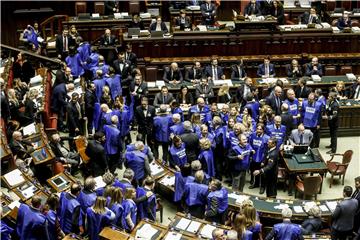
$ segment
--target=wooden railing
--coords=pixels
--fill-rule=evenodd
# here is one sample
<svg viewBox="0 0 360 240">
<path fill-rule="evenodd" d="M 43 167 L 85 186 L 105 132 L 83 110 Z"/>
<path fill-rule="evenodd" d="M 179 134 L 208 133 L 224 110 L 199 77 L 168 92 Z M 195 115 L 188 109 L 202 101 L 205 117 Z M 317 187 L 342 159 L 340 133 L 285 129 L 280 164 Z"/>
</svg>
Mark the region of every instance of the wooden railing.
<svg viewBox="0 0 360 240">
<path fill-rule="evenodd" d="M 61 33 L 63 29 L 62 22 L 68 20 L 68 15 L 55 15 L 45 20 L 41 23 L 40 24 L 40 28 L 42 32 L 43 38 L 46 40 L 48 36 L 53 37 L 57 34 Z M 50 33 L 49 35 L 49 31 L 50 29 Z"/>
</svg>

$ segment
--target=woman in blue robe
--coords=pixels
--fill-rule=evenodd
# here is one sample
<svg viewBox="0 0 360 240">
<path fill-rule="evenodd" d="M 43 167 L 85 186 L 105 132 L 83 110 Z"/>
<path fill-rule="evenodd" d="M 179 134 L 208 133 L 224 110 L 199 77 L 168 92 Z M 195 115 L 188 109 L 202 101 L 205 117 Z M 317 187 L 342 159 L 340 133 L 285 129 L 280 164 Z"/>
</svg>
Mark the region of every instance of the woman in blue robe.
<svg viewBox="0 0 360 240">
<path fill-rule="evenodd" d="M 246 240 L 252 240 L 252 235 L 254 234 L 250 231 L 246 229 L 246 225 L 245 216 L 242 214 L 237 214 L 234 220 L 234 227 L 233 227 L 238 233 L 238 235 L 239 239 Z"/>
<path fill-rule="evenodd" d="M 257 219 L 257 214 L 256 209 L 252 206 L 247 206 L 243 208 L 242 209 L 242 213 L 244 214 L 246 225 L 246 229 L 251 232 L 252 232 L 252 238 L 253 240 L 257 240 L 262 239 L 262 225 Z"/>
<path fill-rule="evenodd" d="M 49 209 L 46 214 L 48 235 L 49 235 L 50 240 L 55 240 L 59 239 L 60 236 L 62 238 L 66 236 L 65 235 L 61 229 L 60 226 L 60 220 L 57 213 L 57 210 L 59 206 L 59 198 L 56 194 L 52 194 L 47 200 L 46 204 L 48 205 Z"/>
<path fill-rule="evenodd" d="M 174 136 L 172 142 L 173 140 L 173 143 L 169 150 L 169 158 L 170 166 L 174 168 L 178 167 L 179 168 L 180 168 L 185 165 L 186 162 L 187 164 L 187 159 L 185 145 L 179 136 Z"/>
<path fill-rule="evenodd" d="M 214 177 L 215 175 L 215 170 L 213 153 L 211 149 L 211 144 L 210 140 L 206 138 L 203 138 L 199 140 L 200 147 L 201 149 L 200 153 L 198 157 L 199 161 L 201 162 L 203 171 L 209 175 L 210 177 Z"/>
<path fill-rule="evenodd" d="M 111 223 L 114 225 L 115 225 L 120 228 L 123 228 L 122 223 L 121 224 L 124 210 L 122 205 L 123 197 L 122 189 L 117 187 L 111 192 L 111 199 L 109 203 L 108 204 L 108 208 L 112 211 L 114 212 L 115 216 Z"/>
<path fill-rule="evenodd" d="M 194 181 L 194 177 L 192 176 L 191 175 L 191 167 L 189 163 L 186 163 L 185 165 L 180 168 L 180 171 L 176 171 L 175 174 L 175 187 L 174 200 L 175 202 L 179 202 L 182 198 L 184 192 L 185 184 Z"/>
<path fill-rule="evenodd" d="M 136 221 L 137 219 L 137 207 L 134 201 L 136 197 L 136 190 L 133 188 L 127 188 L 125 191 L 124 199 L 122 203 L 122 204 L 124 211 L 122 217 L 122 225 L 125 230 L 129 232 L 133 230 L 133 229 L 137 223 Z"/>
<path fill-rule="evenodd" d="M 156 221 L 156 207 L 157 203 L 156 196 L 157 195 L 153 194 L 149 197 L 145 199 L 147 200 L 137 202 L 138 216 L 137 215 L 138 220 L 147 219 L 149 219 L 153 221 Z M 138 187 L 136 190 L 136 198 L 139 199 L 147 195 L 147 193 L 153 191 L 153 190 L 155 186 L 155 182 L 153 178 L 151 177 L 146 177 L 144 181 L 144 186 L 142 187 Z"/>
</svg>

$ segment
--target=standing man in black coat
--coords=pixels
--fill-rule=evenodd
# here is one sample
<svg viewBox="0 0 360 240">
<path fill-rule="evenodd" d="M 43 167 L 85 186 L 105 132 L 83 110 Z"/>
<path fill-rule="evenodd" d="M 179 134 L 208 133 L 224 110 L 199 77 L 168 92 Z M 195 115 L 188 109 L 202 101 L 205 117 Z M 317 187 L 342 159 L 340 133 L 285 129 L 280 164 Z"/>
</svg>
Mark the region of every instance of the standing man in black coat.
<svg viewBox="0 0 360 240">
<path fill-rule="evenodd" d="M 185 143 L 187 159 L 189 163 L 197 159 L 199 152 L 199 139 L 196 133 L 193 132 L 193 129 L 190 121 L 185 121 L 183 125 L 184 127 L 184 132 L 180 137 L 183 143 L 184 142 Z"/>
<path fill-rule="evenodd" d="M 277 192 L 277 181 L 278 167 L 279 151 L 276 146 L 277 146 L 277 139 L 273 137 L 271 137 L 268 141 L 268 151 L 265 159 L 260 170 L 255 170 L 253 174 L 256 176 L 260 174 L 264 174 L 264 177 L 260 181 L 264 181 L 266 189 L 266 196 L 269 197 L 276 198 Z M 260 192 L 261 195 L 264 191 L 262 188 Z"/>
<path fill-rule="evenodd" d="M 5 80 L 2 78 L 0 78 L 0 82 L 1 100 L 1 119 L 2 117 L 6 124 L 7 123 L 9 118 L 10 118 L 10 113 L 9 102 L 7 97 L 5 93 L 6 83 L 5 85 Z"/>
<path fill-rule="evenodd" d="M 141 105 L 135 108 L 135 116 L 138 126 L 138 134 L 141 134 L 142 138 L 141 141 L 145 143 L 145 138 L 147 142 L 147 145 L 151 147 L 152 150 L 153 148 L 153 141 L 154 137 L 153 128 L 153 120 L 155 116 L 155 107 L 148 104 L 148 98 L 144 96 L 141 100 Z"/>
<path fill-rule="evenodd" d="M 62 83 L 54 87 L 51 97 L 51 111 L 58 114 L 57 129 L 60 131 L 64 131 L 65 128 L 63 123 L 64 119 L 65 110 L 67 105 L 67 101 L 70 97 L 67 94 L 67 92 L 70 92 L 74 90 L 74 84 L 71 83 L 69 84 Z"/>
<path fill-rule="evenodd" d="M 69 132 L 69 137 L 75 137 L 79 135 L 83 134 L 83 113 L 82 113 L 80 105 L 78 101 L 79 99 L 79 94 L 75 92 L 73 93 L 72 94 L 71 100 L 69 103 L 66 107 L 67 115 L 67 124 Z M 70 149 L 73 150 L 74 146 L 73 141 L 69 141 Z"/>
<path fill-rule="evenodd" d="M 245 106 L 247 102 L 246 100 L 247 98 L 248 93 L 251 93 L 253 89 L 253 82 L 251 78 L 250 77 L 246 77 L 244 80 L 244 84 L 240 85 L 240 86 L 236 91 L 236 99 L 240 105 L 242 111 Z"/>
<path fill-rule="evenodd" d="M 328 120 L 328 124 L 330 132 L 331 141 L 330 146 L 326 146 L 326 148 L 330 148 L 332 149 L 327 152 L 329 154 L 336 153 L 337 147 L 337 132 L 339 124 L 339 117 L 338 119 L 340 107 L 337 98 L 337 94 L 334 92 L 330 92 L 329 95 L 329 103 L 326 107 L 326 114 L 322 118 Z"/>
<path fill-rule="evenodd" d="M 281 110 L 282 112 L 280 116 L 281 116 L 281 125 L 283 125 L 286 127 L 286 131 L 285 142 L 289 137 L 290 135 L 292 130 L 296 127 L 293 120 L 293 114 L 292 116 L 290 112 L 289 114 L 289 106 L 287 103 L 283 103 L 281 107 Z"/>
<path fill-rule="evenodd" d="M 62 33 L 56 37 L 56 49 L 58 56 L 59 59 L 64 60 L 68 56 L 69 52 L 69 47 L 75 45 L 75 41 L 69 36 L 69 32 L 68 29 L 65 28 Z"/>
<path fill-rule="evenodd" d="M 136 107 L 140 105 L 142 97 L 147 97 L 148 93 L 148 88 L 147 83 L 142 80 L 142 75 L 140 74 L 136 74 L 133 82 L 132 80 L 129 87 L 130 94 L 134 97 L 134 106 Z"/>
<path fill-rule="evenodd" d="M 276 115 L 280 115 L 281 113 L 281 108 L 282 102 L 281 98 L 282 94 L 282 89 L 280 86 L 276 86 L 274 89 L 274 90 L 266 99 L 266 104 L 270 106 Z"/>
<path fill-rule="evenodd" d="M 123 52 L 119 52 L 118 57 L 118 59 L 114 60 L 113 63 L 113 67 L 115 71 L 115 73 L 120 75 L 121 77 L 121 86 L 129 86 L 129 85 L 132 80 L 131 74 L 132 70 L 132 67 L 131 62 L 125 59 L 125 53 Z"/>
<path fill-rule="evenodd" d="M 238 81 L 247 76 L 243 62 L 243 61 L 241 58 L 236 64 L 231 67 L 231 80 L 234 81 Z"/>
<path fill-rule="evenodd" d="M 90 134 L 92 134 L 93 126 L 93 122 L 94 108 L 96 101 L 96 97 L 95 90 L 96 88 L 94 83 L 88 83 L 88 86 L 85 93 L 85 115 L 87 119 L 87 132 Z"/>
<path fill-rule="evenodd" d="M 108 161 L 106 153 L 104 148 L 103 145 L 105 142 L 106 138 L 104 133 L 102 132 L 96 132 L 94 135 L 94 140 L 89 140 L 88 144 L 85 151 L 86 155 L 90 158 L 90 167 L 92 174 L 93 177 L 101 176 L 105 174 L 106 170 L 108 170 Z"/>
<path fill-rule="evenodd" d="M 125 60 L 130 62 L 132 68 L 136 68 L 137 66 L 137 55 L 133 52 L 132 51 L 132 45 L 130 44 L 128 44 L 126 45 Z"/>
</svg>

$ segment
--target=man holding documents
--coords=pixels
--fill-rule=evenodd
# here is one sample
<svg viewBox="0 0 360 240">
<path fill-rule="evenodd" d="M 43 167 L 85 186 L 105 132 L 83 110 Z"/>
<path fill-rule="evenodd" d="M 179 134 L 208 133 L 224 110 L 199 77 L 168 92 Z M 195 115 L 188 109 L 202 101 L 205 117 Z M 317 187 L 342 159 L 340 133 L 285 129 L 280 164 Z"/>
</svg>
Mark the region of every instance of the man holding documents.
<svg viewBox="0 0 360 240">
<path fill-rule="evenodd" d="M 318 62 L 318 58 L 317 57 L 313 57 L 311 63 L 308 63 L 305 68 L 306 68 L 305 75 L 311 77 L 313 75 L 319 75 L 320 77 L 323 76 L 323 66 Z"/>
</svg>

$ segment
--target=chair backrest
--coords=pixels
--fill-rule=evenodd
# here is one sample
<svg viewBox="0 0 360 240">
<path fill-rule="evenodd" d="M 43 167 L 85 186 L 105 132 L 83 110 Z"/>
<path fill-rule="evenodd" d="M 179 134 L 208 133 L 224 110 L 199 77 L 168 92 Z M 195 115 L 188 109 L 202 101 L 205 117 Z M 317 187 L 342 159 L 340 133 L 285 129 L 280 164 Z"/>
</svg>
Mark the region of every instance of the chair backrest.
<svg viewBox="0 0 360 240">
<path fill-rule="evenodd" d="M 344 75 L 348 73 L 352 73 L 352 66 L 341 66 L 340 73 L 340 75 Z"/>
<path fill-rule="evenodd" d="M 319 192 L 322 180 L 322 178 L 319 174 L 318 176 L 309 176 L 305 177 L 304 182 L 304 194 L 307 195 L 313 195 L 318 193 Z"/>
<path fill-rule="evenodd" d="M 336 67 L 334 66 L 326 66 L 325 69 L 325 75 L 332 76 L 336 75 Z"/>
<path fill-rule="evenodd" d="M 134 14 L 139 14 L 140 10 L 140 1 L 129 1 L 129 14 L 133 15 Z"/>
<path fill-rule="evenodd" d="M 75 14 L 77 17 L 79 13 L 86 13 L 87 11 L 87 3 L 85 2 L 76 2 L 75 5 Z"/>
<path fill-rule="evenodd" d="M 352 158 L 353 152 L 352 150 L 347 150 L 343 155 L 342 164 L 348 164 L 350 163 Z"/>
<path fill-rule="evenodd" d="M 105 6 L 104 2 L 94 2 L 94 9 L 95 13 L 99 13 L 100 15 L 104 15 L 105 13 Z"/>
</svg>

